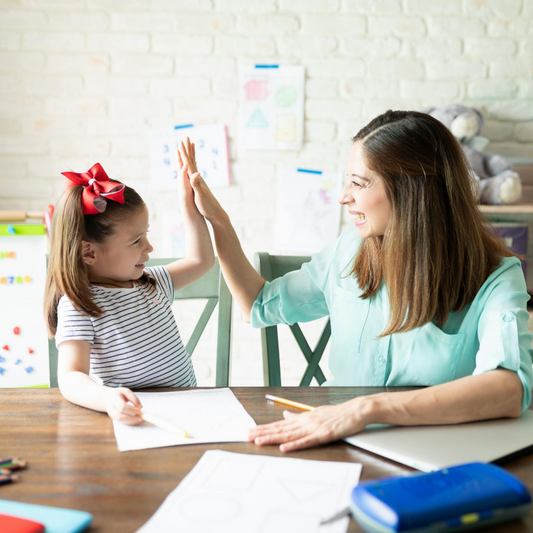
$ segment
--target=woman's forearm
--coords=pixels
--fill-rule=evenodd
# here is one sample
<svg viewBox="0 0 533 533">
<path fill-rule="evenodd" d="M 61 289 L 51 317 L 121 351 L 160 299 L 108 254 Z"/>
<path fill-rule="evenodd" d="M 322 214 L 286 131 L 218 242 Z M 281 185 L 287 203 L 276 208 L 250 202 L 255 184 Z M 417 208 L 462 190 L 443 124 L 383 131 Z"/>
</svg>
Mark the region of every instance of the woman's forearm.
<svg viewBox="0 0 533 533">
<path fill-rule="evenodd" d="M 252 306 L 263 286 L 265 281 L 256 271 L 248 260 L 242 249 L 240 242 L 228 216 L 225 212 L 220 212 L 217 217 L 210 220 L 213 228 L 218 255 L 223 274 L 230 291 L 243 314 L 244 319 L 249 323 Z"/>
<path fill-rule="evenodd" d="M 519 416 L 521 412 L 521 404 L 523 391 L 521 381 L 516 373 L 508 370 L 499 369 L 479 375 L 466 377 L 447 383 L 413 391 L 403 392 L 383 393 L 366 397 L 365 425 L 376 423 L 410 426 L 415 425 L 453 424 L 480 420 Z"/>
</svg>

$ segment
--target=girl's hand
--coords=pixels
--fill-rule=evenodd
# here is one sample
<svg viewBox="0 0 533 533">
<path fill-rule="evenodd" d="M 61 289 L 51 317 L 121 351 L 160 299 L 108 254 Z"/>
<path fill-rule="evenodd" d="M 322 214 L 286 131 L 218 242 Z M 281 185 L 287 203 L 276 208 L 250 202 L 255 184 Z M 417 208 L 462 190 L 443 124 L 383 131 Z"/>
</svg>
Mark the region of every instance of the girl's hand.
<svg viewBox="0 0 533 533">
<path fill-rule="evenodd" d="M 187 164 L 190 173 L 189 177 L 198 172 L 198 170 L 195 158 L 195 145 L 190 140 L 188 136 L 185 142 L 180 140 L 180 146 L 179 150 L 183 163 Z"/>
<path fill-rule="evenodd" d="M 178 159 L 178 193 L 180 201 L 183 205 L 194 207 L 194 192 L 191 186 L 189 175 L 189 164 L 187 161 L 186 153 L 184 145 L 182 140 L 177 153 Z"/>
<path fill-rule="evenodd" d="M 105 387 L 105 401 L 106 411 L 111 418 L 120 422 L 126 425 L 137 425 L 142 423 L 143 421 L 140 415 L 142 406 L 139 400 L 130 389 L 122 387 L 117 388 Z"/>
<path fill-rule="evenodd" d="M 281 452 L 288 452 L 320 445 L 347 437 L 362 431 L 367 424 L 360 412 L 360 405 L 357 399 L 334 406 L 323 406 L 302 414 L 297 414 L 287 411 L 282 412 L 285 420 L 265 425 L 258 426 L 250 431 L 248 440 L 258 445 L 281 444 L 279 448 Z"/>
</svg>

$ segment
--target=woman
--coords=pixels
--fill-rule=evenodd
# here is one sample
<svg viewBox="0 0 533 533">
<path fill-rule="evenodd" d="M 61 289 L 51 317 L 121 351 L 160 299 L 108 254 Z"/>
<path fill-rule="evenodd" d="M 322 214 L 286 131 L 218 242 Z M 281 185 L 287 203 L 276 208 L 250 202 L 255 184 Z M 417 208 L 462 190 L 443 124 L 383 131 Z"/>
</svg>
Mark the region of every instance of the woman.
<svg viewBox="0 0 533 533">
<path fill-rule="evenodd" d="M 281 451 L 291 451 L 325 443 L 362 431 L 368 424 L 378 423 L 400 425 L 450 424 L 485 419 L 518 416 L 531 403 L 532 373 L 531 335 L 528 331 L 527 292 L 519 261 L 484 223 L 476 205 L 468 168 L 459 144 L 443 124 L 428 115 L 416 112 L 389 111 L 370 122 L 354 137 L 348 165 L 349 181 L 339 199 L 353 217 L 354 225 L 299 270 L 266 284 L 247 261 L 228 217 L 201 179 L 192 181 L 198 208 L 212 224 L 223 274 L 245 318 L 257 327 L 311 320 L 330 314 L 332 329 L 330 368 L 334 378 L 327 385 L 378 386 L 431 385 L 424 389 L 359 397 L 336 406 L 325 406 L 303 414 L 284 413 L 284 421 L 257 427 L 249 436 L 257 445 L 280 444 Z"/>
</svg>

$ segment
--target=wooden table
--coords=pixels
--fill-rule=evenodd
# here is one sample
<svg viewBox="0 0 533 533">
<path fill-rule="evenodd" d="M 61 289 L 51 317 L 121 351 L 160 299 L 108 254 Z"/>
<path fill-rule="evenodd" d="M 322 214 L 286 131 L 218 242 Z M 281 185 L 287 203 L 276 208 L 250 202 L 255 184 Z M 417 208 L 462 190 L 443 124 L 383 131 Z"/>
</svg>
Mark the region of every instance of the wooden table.
<svg viewBox="0 0 533 533">
<path fill-rule="evenodd" d="M 29 462 L 29 468 L 23 472 L 21 482 L 0 486 L 0 499 L 5 499 L 88 511 L 94 516 L 90 532 L 132 533 L 148 520 L 167 496 L 189 472 L 207 449 L 219 449 L 241 453 L 283 456 L 276 447 L 258 447 L 249 443 L 181 446 L 125 452 L 118 452 L 111 421 L 107 415 L 76 406 L 63 399 L 58 389 L 1 389 L 0 394 L 0 457 L 18 455 Z M 396 389 L 340 387 L 280 388 L 249 387 L 231 389 L 257 423 L 265 423 L 280 419 L 283 407 L 263 400 L 266 392 L 313 405 L 340 403 L 355 396 Z M 334 443 L 323 447 L 292 453 L 290 457 L 329 461 L 359 462 L 363 464 L 362 480 L 411 473 L 412 469 L 343 443 Z M 533 493 L 533 455 L 510 462 L 506 468 L 521 479 Z M 509 522 L 489 530 L 501 533 L 533 531 L 533 512 L 525 520 Z M 351 518 L 349 532 L 362 531 Z"/>
</svg>

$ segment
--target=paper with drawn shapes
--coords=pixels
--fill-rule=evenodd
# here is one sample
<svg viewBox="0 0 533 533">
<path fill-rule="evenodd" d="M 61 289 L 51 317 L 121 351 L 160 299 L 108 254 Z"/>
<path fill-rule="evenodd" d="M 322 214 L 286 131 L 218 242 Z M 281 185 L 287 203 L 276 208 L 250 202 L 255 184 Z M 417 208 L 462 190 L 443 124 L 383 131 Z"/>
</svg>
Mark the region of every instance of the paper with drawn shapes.
<svg viewBox="0 0 533 533">
<path fill-rule="evenodd" d="M 303 66 L 256 65 L 242 68 L 240 75 L 240 138 L 242 147 L 246 149 L 300 150 L 303 139 L 304 117 L 304 85 L 305 71 Z"/>
<path fill-rule="evenodd" d="M 291 533 L 299 531 L 329 533 L 344 533 L 347 529 L 349 521 L 348 515 L 328 525 L 320 525 L 321 519 L 327 519 L 349 506 L 351 491 L 358 484 L 362 468 L 361 464 L 248 455 L 215 450 L 206 451 L 192 470 L 166 499 L 153 516 L 137 533 L 160 533 L 164 531 L 193 531 L 199 533 L 264 533 L 268 532 Z"/>
<path fill-rule="evenodd" d="M 129 426 L 113 421 L 115 435 L 119 451 L 126 451 L 180 445 L 223 442 L 248 442 L 248 431 L 257 425 L 229 388 L 214 389 L 153 393 L 136 393 L 145 411 L 150 414 L 185 429 L 190 434 L 189 438 L 163 430 L 146 422 L 136 426 Z"/>
<path fill-rule="evenodd" d="M 187 136 L 195 143 L 196 157 L 198 170 L 211 188 L 229 186 L 230 180 L 227 135 L 226 125 L 205 125 L 201 126 L 185 125 L 172 127 L 152 129 L 149 134 L 152 184 L 155 191 L 177 191 L 177 150 L 181 140 L 185 140 Z"/>
<path fill-rule="evenodd" d="M 282 169 L 279 174 L 278 183 L 276 226 L 276 252 L 292 254 L 309 254 L 318 252 L 338 237 L 340 227 L 341 209 L 338 199 L 342 186 L 342 175 L 338 173 L 306 169 Z"/>
</svg>

